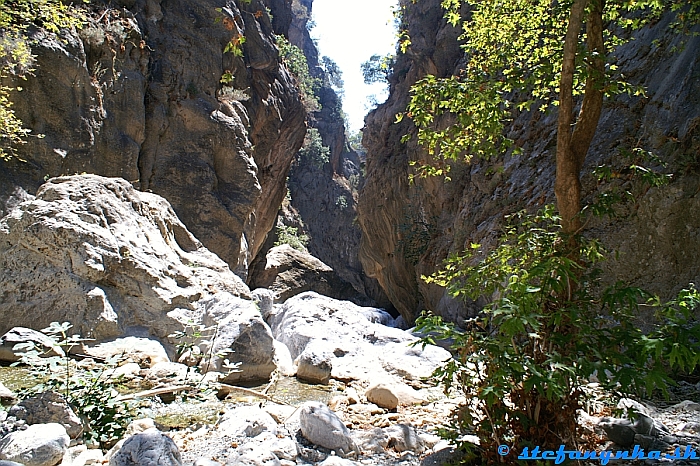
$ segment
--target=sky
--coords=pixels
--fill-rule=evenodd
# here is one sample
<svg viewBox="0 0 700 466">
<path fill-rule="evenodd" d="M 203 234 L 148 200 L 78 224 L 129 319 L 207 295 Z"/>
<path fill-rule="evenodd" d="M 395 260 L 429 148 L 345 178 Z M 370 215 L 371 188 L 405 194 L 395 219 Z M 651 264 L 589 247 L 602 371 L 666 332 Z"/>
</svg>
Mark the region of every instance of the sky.
<svg viewBox="0 0 700 466">
<path fill-rule="evenodd" d="M 396 41 L 395 30 L 393 24 L 392 7 L 397 4 L 397 0 L 313 0 L 312 17 L 316 25 L 311 31 L 311 37 L 318 40 L 320 56 L 327 56 L 337 63 L 343 73 L 344 87 L 343 109 L 348 117 L 349 133 L 353 134 L 364 126 L 363 119 L 370 109 L 368 101 L 368 96 L 375 95 L 380 103 L 386 99 L 386 85 L 380 84 L 364 85 L 360 65 L 375 54 L 383 55 L 394 53 Z"/>
</svg>

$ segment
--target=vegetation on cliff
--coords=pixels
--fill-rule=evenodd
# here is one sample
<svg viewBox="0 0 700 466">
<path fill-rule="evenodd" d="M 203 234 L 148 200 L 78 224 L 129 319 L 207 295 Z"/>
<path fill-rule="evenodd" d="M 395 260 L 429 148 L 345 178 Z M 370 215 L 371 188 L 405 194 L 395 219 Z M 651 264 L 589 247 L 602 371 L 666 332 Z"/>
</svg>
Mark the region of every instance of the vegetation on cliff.
<svg viewBox="0 0 700 466">
<path fill-rule="evenodd" d="M 12 0 L 0 3 L 0 80 L 4 81 L 0 88 L 0 158 L 10 157 L 12 145 L 22 144 L 30 132 L 15 115 L 9 96 L 12 90 L 22 91 L 20 86 L 13 87 L 3 84 L 11 77 L 23 78 L 33 71 L 34 59 L 31 50 L 31 42 L 28 31 L 33 26 L 38 26 L 56 34 L 62 28 L 80 27 L 84 18 L 82 12 L 74 6 L 65 4 L 57 0 Z"/>
</svg>

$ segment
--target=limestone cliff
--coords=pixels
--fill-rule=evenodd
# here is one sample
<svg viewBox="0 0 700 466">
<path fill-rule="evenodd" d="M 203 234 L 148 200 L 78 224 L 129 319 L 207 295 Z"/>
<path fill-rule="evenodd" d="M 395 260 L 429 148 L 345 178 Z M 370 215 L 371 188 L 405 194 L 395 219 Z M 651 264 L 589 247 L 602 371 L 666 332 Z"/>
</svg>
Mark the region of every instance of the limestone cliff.
<svg viewBox="0 0 700 466">
<path fill-rule="evenodd" d="M 84 172 L 125 178 L 139 189 L 163 195 L 190 230 L 210 249 L 226 261 L 240 275 L 245 278 L 250 260 L 257 254 L 274 222 L 286 190 L 285 182 L 291 163 L 305 136 L 305 113 L 296 83 L 279 60 L 274 34 L 287 34 L 291 12 L 287 1 L 180 0 L 120 0 L 116 2 L 91 2 L 89 22 L 79 31 L 65 31 L 59 38 L 40 30 L 35 32 L 36 71 L 12 97 L 17 114 L 35 134 L 44 134 L 42 139 L 34 137 L 15 151 L 20 161 L 0 162 L 0 217 L 19 199 L 34 193 L 46 177 Z M 273 27 L 268 7 L 276 21 Z"/>
<path fill-rule="evenodd" d="M 461 53 L 455 42 L 458 32 L 443 20 L 439 0 L 401 1 L 412 44 L 406 54 L 399 54 L 390 81 L 390 98 L 367 116 L 363 142 L 368 150 L 366 184 L 360 195 L 358 210 L 363 236 L 360 256 L 367 275 L 377 278 L 394 305 L 409 322 L 425 307 L 456 321 L 468 314 L 468 304 L 451 300 L 442 289 L 424 284 L 418 277 L 435 271 L 448 253 L 462 250 L 471 243 L 492 244 L 505 215 L 521 208 L 535 209 L 553 198 L 556 115 L 521 114 L 506 131 L 525 149 L 521 155 L 498 159 L 489 163 L 455 164 L 449 184 L 439 179 L 418 179 L 413 185 L 408 183 L 409 161 L 427 162 L 427 156 L 413 139 L 402 145 L 401 136 L 415 133 L 409 120 L 394 124 L 396 114 L 405 110 L 411 85 L 427 74 L 447 76 L 457 72 Z M 592 230 L 611 248 L 621 251 L 620 259 L 606 265 L 607 278 L 619 277 L 667 296 L 700 278 L 700 227 L 698 185 L 700 142 L 700 37 L 680 37 L 669 32 L 668 18 L 638 33 L 636 39 L 618 50 L 619 62 L 627 77 L 646 88 L 648 97 L 620 98 L 607 103 L 583 172 L 603 162 L 623 168 L 622 152 L 636 146 L 652 151 L 669 163 L 676 176 L 668 187 L 649 190 L 632 210 L 634 215 L 616 222 L 595 224 Z M 589 196 L 595 189 L 595 181 L 588 175 L 583 182 Z"/>
</svg>

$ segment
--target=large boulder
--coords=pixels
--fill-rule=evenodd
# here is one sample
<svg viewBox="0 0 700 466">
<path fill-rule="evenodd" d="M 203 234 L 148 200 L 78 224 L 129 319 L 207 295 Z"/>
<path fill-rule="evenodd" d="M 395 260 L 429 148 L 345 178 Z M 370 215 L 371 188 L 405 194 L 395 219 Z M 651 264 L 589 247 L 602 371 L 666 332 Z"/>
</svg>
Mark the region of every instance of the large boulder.
<svg viewBox="0 0 700 466">
<path fill-rule="evenodd" d="M 201 353 L 208 356 L 204 358 L 201 364 L 202 369 L 219 371 L 228 374 L 222 382 L 231 383 L 267 379 L 276 367 L 274 362 L 275 348 L 271 330 L 262 318 L 260 311 L 255 302 L 239 298 L 226 293 L 220 293 L 202 302 L 203 308 L 202 323 L 209 328 L 215 328 L 213 337 L 200 345 Z M 236 366 L 234 371 L 227 370 L 225 360 Z"/>
<path fill-rule="evenodd" d="M 283 302 L 291 297 L 306 291 L 314 291 L 320 294 L 341 299 L 347 299 L 358 294 L 350 284 L 340 279 L 332 268 L 310 254 L 293 248 L 288 243 L 271 248 L 267 253 L 265 259 L 254 264 L 250 272 L 250 282 L 251 287 L 267 288 L 275 293 L 278 302 Z"/>
<path fill-rule="evenodd" d="M 265 378 L 274 368 L 271 361 L 274 354 L 271 335 L 253 301 L 248 288 L 221 259 L 206 249 L 184 226 L 166 200 L 157 195 L 137 191 L 127 181 L 91 175 L 54 178 L 40 188 L 35 199 L 22 203 L 0 222 L 0 316 L 0 332 L 17 325 L 41 328 L 54 321 L 73 323 L 74 332 L 99 341 L 112 341 L 101 350 L 125 344 L 114 338 L 133 336 L 155 339 L 163 343 L 172 360 L 177 344 L 200 344 L 191 334 L 203 324 L 211 330 L 199 340 L 211 339 L 217 333 L 215 352 L 229 350 L 242 365 L 240 378 Z M 156 346 L 154 359 L 148 365 L 167 359 Z"/>
<path fill-rule="evenodd" d="M 37 424 L 29 426 L 26 430 L 19 430 L 8 434 L 0 440 L 0 460 L 6 460 L 18 462 L 27 466 L 53 466 L 61 461 L 68 448 L 70 440 L 63 425 L 55 423 Z"/>
<path fill-rule="evenodd" d="M 329 355 L 332 377 L 341 380 L 389 380 L 404 379 L 410 384 L 420 384 L 421 378 L 428 376 L 451 355 L 445 350 L 435 346 L 410 346 L 419 339 L 405 331 L 380 324 L 383 314 L 381 310 L 360 307 L 350 302 L 336 300 L 307 291 L 290 299 L 270 313 L 268 321 L 276 339 L 287 345 L 293 358 L 298 358 L 306 351 Z"/>
<path fill-rule="evenodd" d="M 307 402 L 300 408 L 300 423 L 302 435 L 308 440 L 314 444 L 336 451 L 342 455 L 346 455 L 354 453 L 359 454 L 359 450 L 357 446 L 350 436 L 350 432 L 338 416 L 325 405 L 319 402 Z"/>
<path fill-rule="evenodd" d="M 36 350 L 41 352 L 44 356 L 52 356 L 56 355 L 54 350 L 55 342 L 45 334 L 29 328 L 19 327 L 14 327 L 0 337 L 0 361 L 9 362 L 14 362 L 19 360 L 21 356 L 21 351 L 15 352 L 14 347 L 19 344 L 28 343 L 33 344 Z"/>
</svg>

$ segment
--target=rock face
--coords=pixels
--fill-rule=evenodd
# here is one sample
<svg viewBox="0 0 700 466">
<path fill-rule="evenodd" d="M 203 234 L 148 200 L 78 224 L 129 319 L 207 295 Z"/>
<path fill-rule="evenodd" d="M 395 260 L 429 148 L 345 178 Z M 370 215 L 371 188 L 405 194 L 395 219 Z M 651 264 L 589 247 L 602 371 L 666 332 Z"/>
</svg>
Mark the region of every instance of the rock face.
<svg viewBox="0 0 700 466">
<path fill-rule="evenodd" d="M 268 250 L 264 261 L 258 261 L 251 271 L 252 280 L 251 287 L 267 288 L 276 294 L 277 302 L 283 302 L 295 295 L 307 291 L 314 291 L 321 294 L 339 299 L 347 299 L 359 293 L 349 284 L 340 279 L 334 271 L 327 265 L 309 254 L 295 249 L 288 245 L 284 244 Z"/>
<path fill-rule="evenodd" d="M 45 134 L 45 139 L 29 138 L 29 143 L 17 149 L 17 155 L 28 162 L 0 161 L 0 214 L 37 189 L 45 177 L 85 172 L 123 178 L 140 189 L 155 192 L 167 198 L 189 229 L 208 247 L 244 278 L 250 260 L 256 255 L 273 223 L 285 191 L 285 180 L 294 155 L 302 143 L 306 129 L 305 114 L 295 82 L 280 62 L 272 33 L 286 34 L 287 30 L 274 30 L 265 6 L 261 1 L 207 0 L 203 2 L 144 0 L 125 0 L 117 4 L 91 3 L 89 19 L 79 34 L 65 31 L 60 39 L 39 29 L 34 36 L 37 74 L 21 84 L 24 89 L 12 96 L 16 113 L 35 134 Z M 223 52 L 229 42 L 245 36 L 241 56 Z M 289 15 L 290 4 L 274 1 L 272 15 Z M 226 71 L 234 78 L 229 84 L 220 81 Z"/>
<path fill-rule="evenodd" d="M 252 300 L 247 287 L 222 260 L 207 250 L 185 227 L 165 200 L 157 195 L 136 191 L 127 181 L 90 175 L 54 178 L 40 188 L 35 199 L 21 204 L 0 222 L 0 313 L 3 317 L 0 328 L 3 333 L 11 324 L 44 328 L 54 321 L 73 323 L 75 333 L 98 340 L 107 340 L 128 335 L 154 338 L 164 344 L 172 356 L 179 341 L 171 335 L 192 325 L 202 325 L 219 330 L 214 353 L 202 347 L 202 354 L 212 354 L 227 350 L 234 351 L 231 361 L 241 363 L 240 379 L 266 378 L 274 368 L 272 361 L 274 350 L 270 331 Z M 217 359 L 211 367 L 222 364 Z"/>
<path fill-rule="evenodd" d="M 360 255 L 366 274 L 376 278 L 399 312 L 409 324 L 426 307 L 458 322 L 469 310 L 466 304 L 450 300 L 441 288 L 423 283 L 418 277 L 434 272 L 448 253 L 463 251 L 471 242 L 491 247 L 506 214 L 525 208 L 535 210 L 545 203 L 553 202 L 554 165 L 552 161 L 556 144 L 556 115 L 522 113 L 506 131 L 523 149 L 522 154 L 483 162 L 475 161 L 470 165 L 454 164 L 449 184 L 438 178 L 420 179 L 409 185 L 410 162 L 426 163 L 430 159 L 413 137 L 403 145 L 400 140 L 403 135 L 416 133 L 409 118 L 396 125 L 394 115 L 405 110 L 411 85 L 426 75 L 449 76 L 459 71 L 460 52 L 455 39 L 459 32 L 444 21 L 439 0 L 400 1 L 411 41 L 407 54 L 399 54 L 390 81 L 390 98 L 367 116 L 363 142 L 367 150 L 367 180 L 357 205 L 363 236 Z M 700 124 L 700 82 L 696 78 L 700 65 L 697 59 L 700 39 L 676 36 L 668 29 L 669 17 L 639 32 L 635 40 L 616 51 L 622 72 L 635 83 L 646 87 L 649 98 L 619 98 L 606 104 L 583 171 L 588 174 L 595 165 L 611 162 L 616 169 L 623 169 L 631 163 L 622 156 L 636 146 L 657 153 L 678 174 L 668 187 L 648 190 L 636 207 L 636 216 L 606 224 L 594 224 L 594 231 L 610 249 L 619 249 L 623 259 L 605 264 L 608 280 L 625 279 L 667 297 L 700 278 L 700 221 L 695 213 L 700 206 L 696 193 L 699 176 L 697 158 Z M 596 183 L 589 174 L 583 181 L 586 196 L 595 191 Z M 675 52 L 682 40 L 687 42 Z"/>
</svg>

